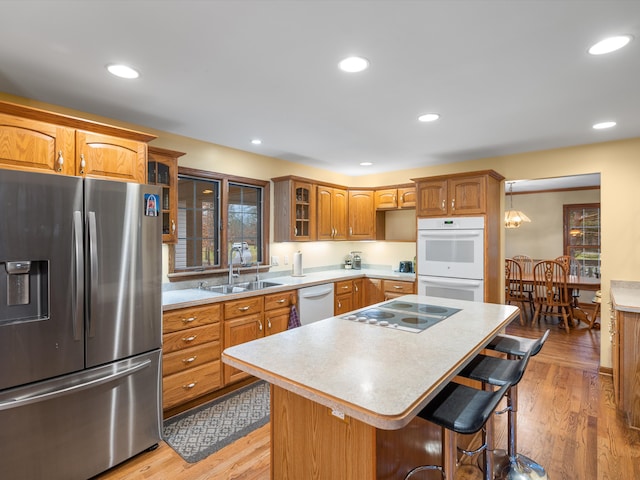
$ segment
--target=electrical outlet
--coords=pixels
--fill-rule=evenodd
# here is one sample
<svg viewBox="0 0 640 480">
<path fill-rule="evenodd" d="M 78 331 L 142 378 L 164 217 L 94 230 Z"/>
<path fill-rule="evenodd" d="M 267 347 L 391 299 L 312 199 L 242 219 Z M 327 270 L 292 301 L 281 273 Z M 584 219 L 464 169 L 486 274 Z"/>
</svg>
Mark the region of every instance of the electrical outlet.
<svg viewBox="0 0 640 480">
<path fill-rule="evenodd" d="M 274 266 L 278 266 L 279 264 L 279 257 L 274 255 L 274 256 L 271 257 L 271 265 Z"/>
<path fill-rule="evenodd" d="M 288 255 L 284 255 L 284 265 L 288 265 L 289 263 L 289 257 Z"/>
</svg>

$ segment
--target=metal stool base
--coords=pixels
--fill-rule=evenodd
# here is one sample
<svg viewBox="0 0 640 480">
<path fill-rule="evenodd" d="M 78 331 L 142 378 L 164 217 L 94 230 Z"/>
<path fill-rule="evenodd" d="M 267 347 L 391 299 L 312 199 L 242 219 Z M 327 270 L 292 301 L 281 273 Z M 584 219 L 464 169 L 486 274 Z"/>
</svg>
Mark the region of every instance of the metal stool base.
<svg viewBox="0 0 640 480">
<path fill-rule="evenodd" d="M 549 480 L 545 469 L 535 461 L 521 454 L 516 454 L 515 461 L 511 461 L 506 451 L 502 450 L 494 450 L 494 478 L 497 480 Z"/>
</svg>

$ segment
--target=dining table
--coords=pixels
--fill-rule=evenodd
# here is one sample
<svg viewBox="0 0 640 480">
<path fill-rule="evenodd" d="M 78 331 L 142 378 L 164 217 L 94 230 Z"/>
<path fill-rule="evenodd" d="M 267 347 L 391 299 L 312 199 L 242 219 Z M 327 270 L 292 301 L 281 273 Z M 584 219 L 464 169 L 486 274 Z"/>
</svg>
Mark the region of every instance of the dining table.
<svg viewBox="0 0 640 480">
<path fill-rule="evenodd" d="M 580 275 L 567 275 L 567 287 L 569 296 L 575 298 L 570 313 L 572 319 L 585 322 L 591 326 L 593 326 L 593 321 L 586 312 L 579 307 L 577 298 L 573 297 L 573 290 L 598 291 L 601 289 L 601 281 L 600 277 L 578 276 Z M 533 273 L 522 273 L 522 280 L 523 286 L 532 288 L 534 281 Z"/>
</svg>

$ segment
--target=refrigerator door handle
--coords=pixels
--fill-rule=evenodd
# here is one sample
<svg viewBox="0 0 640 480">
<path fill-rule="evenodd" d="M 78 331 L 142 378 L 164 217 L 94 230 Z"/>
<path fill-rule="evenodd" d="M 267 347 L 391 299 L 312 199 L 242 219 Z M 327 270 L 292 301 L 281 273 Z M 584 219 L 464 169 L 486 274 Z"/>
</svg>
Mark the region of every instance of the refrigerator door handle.
<svg viewBox="0 0 640 480">
<path fill-rule="evenodd" d="M 72 301 L 75 307 L 73 310 L 73 332 L 74 340 L 78 341 L 82 340 L 81 336 L 82 328 L 84 300 L 84 283 L 83 279 L 84 265 L 82 251 L 83 239 L 82 235 L 83 229 L 82 212 L 78 211 L 74 211 L 73 220 L 74 262 L 75 263 L 74 288 L 72 289 L 74 297 Z"/>
<path fill-rule="evenodd" d="M 89 287 L 90 295 L 88 299 L 87 313 L 88 325 L 88 337 L 92 337 L 95 335 L 93 317 L 93 307 L 98 304 L 97 296 L 98 274 L 98 261 L 97 238 L 97 229 L 95 212 L 91 211 L 88 214 L 88 219 L 89 239 L 88 243 L 89 257 L 89 275 L 90 283 Z"/>
<path fill-rule="evenodd" d="M 124 370 L 113 372 L 107 375 L 102 376 L 83 383 L 29 396 L 29 395 L 19 398 L 14 398 L 6 401 L 0 402 L 0 411 L 16 408 L 31 404 L 53 399 L 70 394 L 75 393 L 102 385 L 129 376 L 147 367 L 151 364 L 151 359 L 147 359 Z"/>
</svg>

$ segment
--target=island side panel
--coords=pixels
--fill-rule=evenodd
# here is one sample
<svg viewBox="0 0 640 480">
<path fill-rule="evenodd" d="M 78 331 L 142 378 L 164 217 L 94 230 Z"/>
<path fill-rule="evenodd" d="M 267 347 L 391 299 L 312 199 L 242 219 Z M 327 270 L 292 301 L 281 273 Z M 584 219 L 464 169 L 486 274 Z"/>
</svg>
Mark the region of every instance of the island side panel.
<svg viewBox="0 0 640 480">
<path fill-rule="evenodd" d="M 355 419 L 347 417 L 343 420 L 332 415 L 329 408 L 274 385 L 271 385 L 271 480 L 277 480 L 376 480 L 376 429 L 372 426 Z"/>
</svg>

